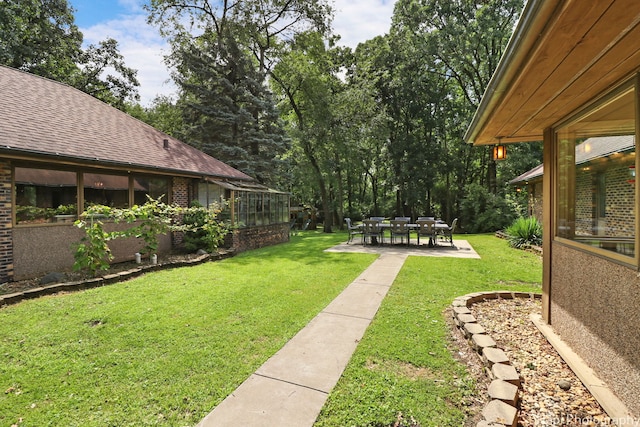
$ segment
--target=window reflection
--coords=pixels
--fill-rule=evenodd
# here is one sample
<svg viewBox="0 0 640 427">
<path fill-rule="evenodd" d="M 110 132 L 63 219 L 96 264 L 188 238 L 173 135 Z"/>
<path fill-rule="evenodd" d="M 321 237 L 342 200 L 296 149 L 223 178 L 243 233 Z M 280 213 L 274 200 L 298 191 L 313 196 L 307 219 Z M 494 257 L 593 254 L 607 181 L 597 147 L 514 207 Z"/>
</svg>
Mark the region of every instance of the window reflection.
<svg viewBox="0 0 640 427">
<path fill-rule="evenodd" d="M 16 167 L 14 174 L 15 180 L 16 220 L 17 224 L 31 224 L 55 222 L 73 222 L 77 217 L 77 188 L 76 173 L 64 171 Z"/>
<path fill-rule="evenodd" d="M 106 174 L 84 173 L 84 198 L 86 206 L 97 204 L 118 208 L 126 208 L 129 204 L 128 191 L 129 185 L 129 181 L 127 176 L 112 175 Z"/>
<path fill-rule="evenodd" d="M 139 176 L 135 176 L 133 181 L 134 199 L 134 204 L 141 205 L 148 201 L 147 195 L 155 200 L 162 197 L 161 201 L 168 204 L 169 182 L 167 178 L 159 178 Z"/>
<path fill-rule="evenodd" d="M 630 87 L 611 97 L 571 123 L 557 130 L 557 218 L 556 235 L 571 240 L 629 256 L 635 256 L 635 170 L 636 158 L 634 88 Z"/>
</svg>

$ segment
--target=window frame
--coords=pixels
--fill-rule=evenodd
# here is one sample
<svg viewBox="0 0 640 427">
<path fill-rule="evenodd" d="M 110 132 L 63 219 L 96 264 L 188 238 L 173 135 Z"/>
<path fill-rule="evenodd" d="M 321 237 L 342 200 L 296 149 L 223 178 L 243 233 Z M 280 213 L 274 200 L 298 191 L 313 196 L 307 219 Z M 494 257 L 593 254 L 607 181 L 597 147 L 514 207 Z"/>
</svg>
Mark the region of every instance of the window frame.
<svg viewBox="0 0 640 427">
<path fill-rule="evenodd" d="M 570 125 L 591 114 L 599 108 L 627 91 L 631 90 L 634 98 L 634 115 L 635 159 L 634 166 L 636 171 L 640 165 L 639 150 L 640 142 L 640 72 L 607 91 L 552 127 L 552 140 L 550 141 L 553 146 L 553 192 L 552 205 L 553 209 L 552 218 L 552 238 L 554 242 L 630 267 L 640 271 L 640 213 L 638 209 L 640 200 L 640 185 L 634 182 L 634 234 L 633 238 L 634 246 L 634 252 L 632 256 L 593 246 L 565 237 L 558 235 L 559 215 L 560 210 L 559 203 L 560 193 L 559 188 L 561 167 L 559 160 L 559 130 Z M 573 191 L 576 192 L 574 176 Z"/>
<path fill-rule="evenodd" d="M 128 190 L 127 198 L 129 207 L 133 206 L 135 199 L 135 178 L 139 177 L 147 179 L 163 179 L 167 181 L 167 193 L 165 197 L 167 203 L 172 203 L 172 197 L 173 175 L 153 174 L 143 172 L 145 171 L 136 172 L 113 169 L 97 169 L 89 168 L 67 167 L 57 164 L 45 164 L 17 161 L 12 164 L 12 223 L 14 227 L 33 227 L 70 225 L 73 222 L 18 223 L 17 213 L 16 169 L 30 169 L 55 171 L 71 173 L 75 174 L 76 182 L 76 220 L 84 211 L 85 202 L 86 204 L 84 178 L 85 174 L 113 175 L 126 178 L 128 185 Z"/>
</svg>

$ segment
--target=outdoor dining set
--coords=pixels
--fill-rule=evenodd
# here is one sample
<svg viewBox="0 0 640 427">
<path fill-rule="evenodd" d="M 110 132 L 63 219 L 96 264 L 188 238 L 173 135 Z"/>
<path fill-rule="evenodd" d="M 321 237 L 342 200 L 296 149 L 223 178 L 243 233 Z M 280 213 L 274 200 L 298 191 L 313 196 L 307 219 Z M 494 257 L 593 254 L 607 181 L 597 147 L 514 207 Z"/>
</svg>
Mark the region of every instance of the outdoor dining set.
<svg viewBox="0 0 640 427">
<path fill-rule="evenodd" d="M 454 247 L 452 235 L 459 219 L 455 218 L 450 226 L 444 221 L 431 217 L 419 217 L 413 224 L 410 217 L 397 217 L 389 220 L 383 217 L 372 217 L 357 224 L 353 223 L 350 218 L 345 218 L 348 230 L 349 236 L 347 244 L 352 242 L 356 236 L 361 236 L 361 240 L 363 245 L 371 244 L 376 245 L 384 244 L 385 234 L 388 235 L 389 243 L 394 244 L 398 239 L 401 244 L 411 245 L 411 233 L 414 232 L 417 236 L 417 245 L 420 246 L 420 238 L 427 242 L 428 247 L 433 247 L 438 245 L 438 240 L 447 242 Z"/>
</svg>

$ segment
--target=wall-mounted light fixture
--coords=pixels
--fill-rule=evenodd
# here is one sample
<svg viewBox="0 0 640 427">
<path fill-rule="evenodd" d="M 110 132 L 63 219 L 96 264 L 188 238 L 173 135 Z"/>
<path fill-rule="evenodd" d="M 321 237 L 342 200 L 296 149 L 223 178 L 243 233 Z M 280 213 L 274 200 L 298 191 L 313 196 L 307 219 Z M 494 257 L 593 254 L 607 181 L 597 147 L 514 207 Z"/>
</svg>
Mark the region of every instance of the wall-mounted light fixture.
<svg viewBox="0 0 640 427">
<path fill-rule="evenodd" d="M 502 160 L 506 159 L 506 146 L 501 144 L 499 144 L 493 147 L 493 160 Z"/>
</svg>

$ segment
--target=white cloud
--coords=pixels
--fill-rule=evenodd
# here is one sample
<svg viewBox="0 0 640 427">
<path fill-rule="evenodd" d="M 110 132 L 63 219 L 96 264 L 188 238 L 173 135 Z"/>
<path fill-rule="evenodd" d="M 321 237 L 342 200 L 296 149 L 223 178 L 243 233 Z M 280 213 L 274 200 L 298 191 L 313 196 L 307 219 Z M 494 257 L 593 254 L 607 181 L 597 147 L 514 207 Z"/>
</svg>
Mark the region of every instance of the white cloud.
<svg viewBox="0 0 640 427">
<path fill-rule="evenodd" d="M 338 44 L 350 47 L 354 49 L 358 44 L 389 32 L 395 1 L 396 0 L 336 0 L 334 7 L 336 10 L 333 25 L 335 34 L 340 34 L 341 38 Z"/>
<path fill-rule="evenodd" d="M 157 30 L 146 23 L 146 15 L 140 14 L 136 15 L 127 15 L 120 18 L 111 20 L 86 28 L 80 28 L 84 35 L 85 44 L 95 44 L 110 37 L 118 41 L 119 52 L 123 55 L 125 64 L 129 67 L 138 70 L 137 77 L 140 83 L 139 91 L 141 105 L 148 106 L 155 97 L 160 94 L 171 95 L 177 91 L 175 85 L 169 81 L 170 77 L 169 71 L 163 60 L 163 56 L 169 53 L 169 47 L 166 41 L 160 37 Z"/>
<path fill-rule="evenodd" d="M 128 12 L 115 18 L 87 28 L 82 28 L 85 44 L 95 44 L 110 37 L 118 41 L 119 50 L 127 66 L 138 70 L 140 101 L 143 106 L 148 106 L 157 95 L 175 95 L 177 88 L 170 80 L 170 73 L 163 61 L 163 56 L 169 53 L 169 45 L 159 35 L 157 29 L 146 23 L 147 16 L 140 6 L 140 0 L 119 0 L 119 4 Z M 336 0 L 334 5 L 336 11 L 333 26 L 335 34 L 339 34 L 341 38 L 338 44 L 355 48 L 360 43 L 389 32 L 395 0 Z"/>
</svg>

